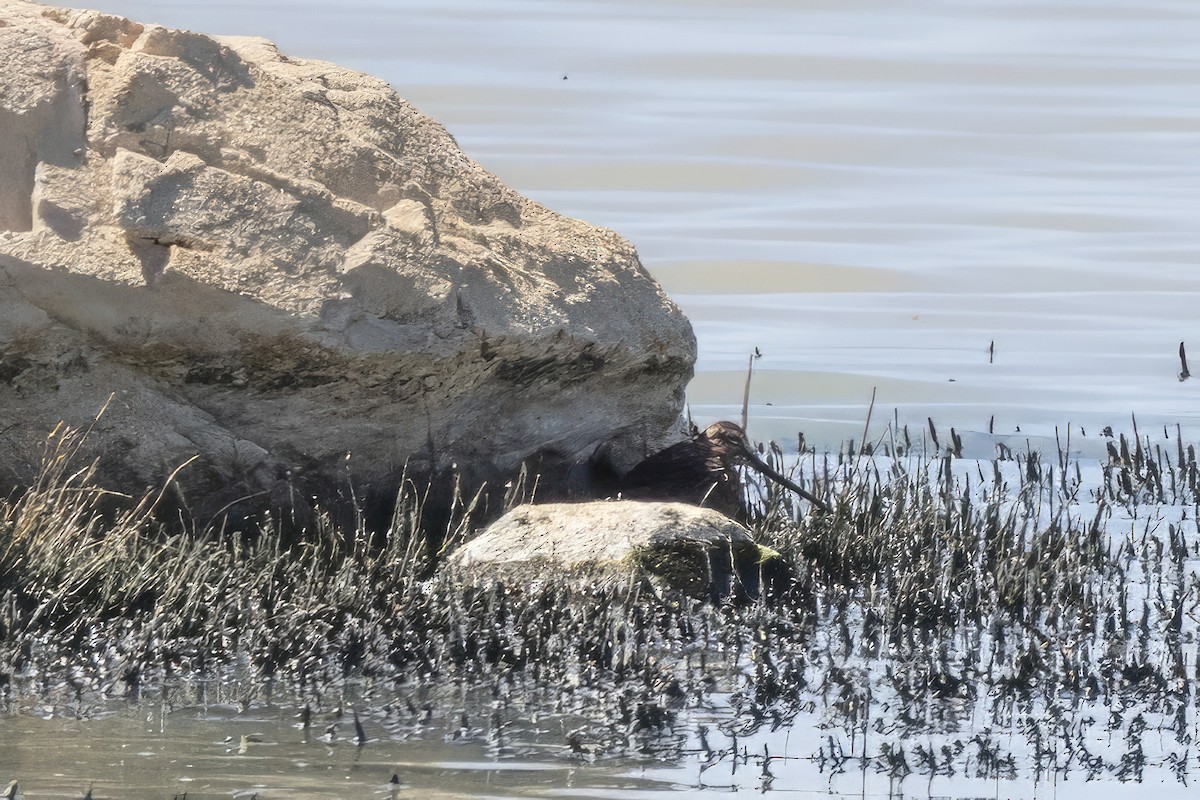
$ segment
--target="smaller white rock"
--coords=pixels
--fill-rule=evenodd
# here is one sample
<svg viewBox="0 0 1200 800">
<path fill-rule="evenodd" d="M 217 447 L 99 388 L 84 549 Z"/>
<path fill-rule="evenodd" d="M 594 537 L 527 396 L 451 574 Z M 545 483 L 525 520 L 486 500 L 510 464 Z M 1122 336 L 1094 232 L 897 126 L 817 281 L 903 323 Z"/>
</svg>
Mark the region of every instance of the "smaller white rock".
<svg viewBox="0 0 1200 800">
<path fill-rule="evenodd" d="M 493 578 L 528 581 L 579 574 L 594 577 L 623 579 L 644 577 L 655 583 L 698 595 L 710 592 L 715 574 L 728 576 L 730 563 L 755 565 L 776 554 L 757 545 L 746 527 L 714 510 L 678 503 L 618 501 L 520 506 L 506 514 L 453 554 L 448 565 L 462 577 L 475 580 Z"/>
</svg>

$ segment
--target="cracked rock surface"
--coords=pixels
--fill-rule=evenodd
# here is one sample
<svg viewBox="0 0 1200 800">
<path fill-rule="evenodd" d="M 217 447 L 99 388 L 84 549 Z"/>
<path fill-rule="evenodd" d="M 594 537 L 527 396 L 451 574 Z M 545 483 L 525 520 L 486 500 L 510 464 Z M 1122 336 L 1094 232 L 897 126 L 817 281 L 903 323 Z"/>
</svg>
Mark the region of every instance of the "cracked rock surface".
<svg viewBox="0 0 1200 800">
<path fill-rule="evenodd" d="M 86 427 L 112 395 L 82 455 L 101 458 L 103 481 L 134 494 L 161 484 L 177 465 L 199 455 L 179 476 L 179 502 L 199 516 L 251 496 L 280 507 L 299 497 L 324 499 L 346 492 L 393 491 L 400 475 L 463 471 L 468 481 L 499 478 L 532 459 L 551 484 L 602 450 L 619 471 L 674 439 L 696 348 L 690 324 L 640 264 L 633 247 L 616 233 L 561 216 L 516 193 L 461 152 L 445 128 L 416 110 L 383 81 L 327 63 L 287 57 L 263 39 L 210 37 L 99 13 L 0 0 L 0 488 L 29 482 L 46 435 L 59 421 Z"/>
</svg>

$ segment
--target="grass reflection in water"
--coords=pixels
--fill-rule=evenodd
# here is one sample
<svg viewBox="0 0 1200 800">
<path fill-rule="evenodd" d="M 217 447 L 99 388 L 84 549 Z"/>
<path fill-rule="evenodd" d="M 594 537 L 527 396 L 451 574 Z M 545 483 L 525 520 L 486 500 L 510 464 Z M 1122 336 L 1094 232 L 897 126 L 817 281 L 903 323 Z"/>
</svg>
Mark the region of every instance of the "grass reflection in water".
<svg viewBox="0 0 1200 800">
<path fill-rule="evenodd" d="M 178 782 L 201 779 L 219 796 L 318 796 L 343 782 L 383 796 L 444 790 L 466 794 L 649 793 L 745 788 L 843 793 L 993 794 L 1153 781 L 1184 790 L 1196 729 L 1197 469 L 1194 447 L 1177 438 L 1137 436 L 1112 440 L 1107 463 L 1073 460 L 1067 447 L 1052 455 L 1003 451 L 991 462 L 956 458 L 952 449 L 923 458 L 901 430 L 873 454 L 765 456 L 815 488 L 834 513 L 809 514 L 784 490 L 756 486 L 755 535 L 790 561 L 796 578 L 760 602 L 719 607 L 642 588 L 547 581 L 538 585 L 463 585 L 436 573 L 420 532 L 420 492 L 408 487 L 391 530 L 380 538 L 324 524 L 304 542 L 289 544 L 267 528 L 251 539 L 210 531 L 183 537 L 154 525 L 146 503 L 102 517 L 89 470 L 71 467 L 72 434 L 63 431 L 47 456 L 44 480 L 4 508 L 0 558 L 0 668 L 3 672 L 3 763 L 30 796 L 37 785 L 82 792 L 95 780 L 98 798 L 141 780 L 112 766 L 135 749 L 154 778 L 137 785 L 198 797 L 210 790 Z M 38 758 L 38 743 L 57 740 L 70 750 L 71 770 Z M 467 498 L 455 523 L 457 537 L 471 530 Z"/>
</svg>

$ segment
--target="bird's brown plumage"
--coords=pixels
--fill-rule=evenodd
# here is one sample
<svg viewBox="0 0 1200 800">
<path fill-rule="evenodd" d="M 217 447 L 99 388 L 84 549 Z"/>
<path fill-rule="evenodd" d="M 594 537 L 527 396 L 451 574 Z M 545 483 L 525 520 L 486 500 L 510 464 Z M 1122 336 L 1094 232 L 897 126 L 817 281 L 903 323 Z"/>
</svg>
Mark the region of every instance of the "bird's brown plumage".
<svg viewBox="0 0 1200 800">
<path fill-rule="evenodd" d="M 721 421 L 693 434 L 690 439 L 667 448 L 645 459 L 621 478 L 622 494 L 631 498 L 672 500 L 711 507 L 731 516 L 740 517 L 745 515 L 740 481 L 736 468 L 739 464 L 747 464 L 763 475 L 805 498 L 825 512 L 829 509 L 821 500 L 778 473 L 760 458 L 741 427 L 729 421 Z"/>
</svg>

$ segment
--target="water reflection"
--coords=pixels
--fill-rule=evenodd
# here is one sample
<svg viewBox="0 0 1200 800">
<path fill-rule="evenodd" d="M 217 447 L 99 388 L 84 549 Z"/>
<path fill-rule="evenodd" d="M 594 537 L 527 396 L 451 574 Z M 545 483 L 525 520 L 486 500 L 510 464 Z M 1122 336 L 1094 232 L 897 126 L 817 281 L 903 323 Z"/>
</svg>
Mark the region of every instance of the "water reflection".
<svg viewBox="0 0 1200 800">
<path fill-rule="evenodd" d="M 353 732 L 352 722 L 334 710 L 316 714 L 311 729 L 299 728 L 300 708 L 272 706 L 212 706 L 169 709 L 162 700 L 145 699 L 128 707 L 108 710 L 95 719 L 79 720 L 48 713 L 15 715 L 3 721 L 5 744 L 0 744 L 0 762 L 5 776 L 18 776 L 25 797 L 80 797 L 91 786 L 94 798 L 253 797 L 267 798 L 544 796 L 545 788 L 569 789 L 574 786 L 637 792 L 671 788 L 617 765 L 590 765 L 586 776 L 579 774 L 586 761 L 566 756 L 567 747 L 538 745 L 536 730 L 513 732 L 519 742 L 500 753 L 482 728 L 461 731 L 441 718 L 424 723 L 404 724 L 386 708 L 364 713 L 362 723 L 368 739 L 360 746 L 351 735 L 331 729 L 342 723 Z"/>
<path fill-rule="evenodd" d="M 754 721 L 744 695 L 714 695 L 644 741 L 640 751 L 607 752 L 597 730 L 569 730 L 575 719 L 549 711 L 501 714 L 478 694 L 454 709 L 409 713 L 401 704 L 361 698 L 363 742 L 355 740 L 352 711 L 338 707 L 307 712 L 306 707 L 265 704 L 174 706 L 157 691 L 135 703 L 110 702 L 89 708 L 83 720 L 67 709 L 41 705 L 4 718 L 0 757 L 4 778 L 17 777 L 23 797 L 80 797 L 90 790 L 93 798 L 314 798 L 591 797 L 633 800 L 743 791 L 868 798 L 1088 797 L 1101 779 L 1105 797 L 1135 797 L 1144 779 L 1165 799 L 1185 797 L 1191 768 L 1185 744 L 1194 728 L 1191 712 L 1160 706 L 1153 699 L 1094 702 L 1063 694 L 1057 705 L 974 695 L 974 686 L 943 675 L 933 703 L 883 688 L 898 682 L 877 663 L 850 669 L 837 656 L 824 666 L 815 657 L 810 690 L 788 713 Z M 902 659 L 887 669 L 914 670 L 911 678 L 922 680 L 919 663 Z M 841 646 L 828 639 L 812 646 L 836 655 Z"/>
</svg>

